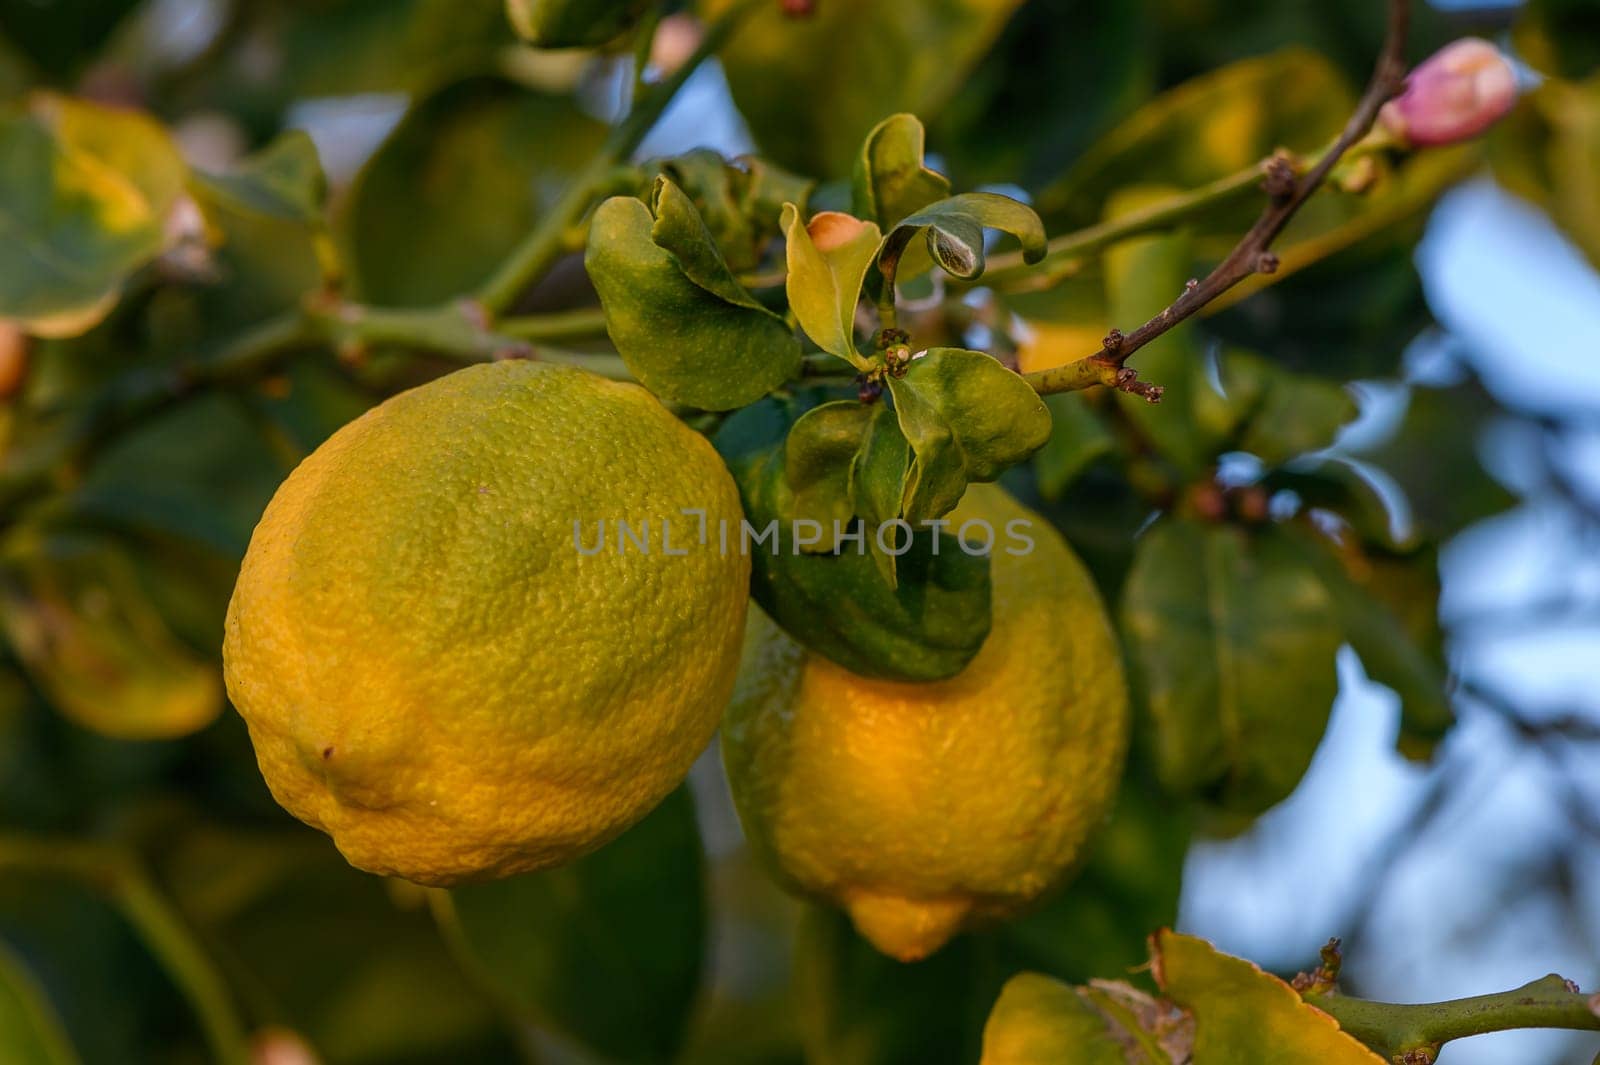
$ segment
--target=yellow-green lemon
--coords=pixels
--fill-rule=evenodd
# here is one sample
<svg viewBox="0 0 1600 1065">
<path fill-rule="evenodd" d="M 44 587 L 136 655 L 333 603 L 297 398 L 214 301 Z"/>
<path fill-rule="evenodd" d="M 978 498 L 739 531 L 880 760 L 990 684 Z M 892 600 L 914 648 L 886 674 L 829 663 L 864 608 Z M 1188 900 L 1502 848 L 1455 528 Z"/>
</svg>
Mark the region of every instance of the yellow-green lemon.
<svg viewBox="0 0 1600 1065">
<path fill-rule="evenodd" d="M 880 950 L 904 961 L 928 956 L 964 927 L 1018 913 L 1067 878 L 1106 813 L 1119 781 L 1127 740 L 1127 699 L 1119 652 L 1104 607 L 1084 567 L 1050 525 L 994 486 L 973 486 L 953 516 L 955 523 L 986 522 L 993 530 L 993 629 L 976 658 L 956 677 L 932 684 L 865 679 L 802 649 L 758 611 L 753 613 L 738 687 L 723 725 L 724 759 L 742 822 L 753 844 L 792 889 L 846 908 L 858 930 Z"/>
<path fill-rule="evenodd" d="M 549 867 L 591 851 L 627 829 L 678 785 L 711 736 L 734 683 L 745 619 L 749 559 L 719 547 L 718 524 L 742 518 L 736 487 L 714 450 L 642 389 L 562 366 L 509 362 L 466 369 L 395 397 L 340 430 L 297 468 L 274 496 L 253 536 L 228 612 L 224 650 L 227 690 L 249 728 L 261 770 L 276 799 L 298 818 L 329 833 L 352 865 L 436 886 Z"/>
</svg>

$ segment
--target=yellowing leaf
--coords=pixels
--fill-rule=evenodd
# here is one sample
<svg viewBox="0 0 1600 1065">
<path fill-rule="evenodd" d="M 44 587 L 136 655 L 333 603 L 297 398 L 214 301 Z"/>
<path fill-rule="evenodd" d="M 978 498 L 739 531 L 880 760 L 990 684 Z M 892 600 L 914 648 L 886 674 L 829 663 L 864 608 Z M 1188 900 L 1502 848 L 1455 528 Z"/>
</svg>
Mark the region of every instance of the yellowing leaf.
<svg viewBox="0 0 1600 1065">
<path fill-rule="evenodd" d="M 1383 1065 L 1383 1059 L 1341 1029 L 1330 1015 L 1306 1003 L 1289 985 L 1247 961 L 1221 953 L 1204 940 L 1163 930 L 1152 939 L 1152 957 L 1155 980 L 1172 1001 L 1192 1012 L 1196 1021 L 1192 1065 L 1283 1065 L 1290 1062 L 1314 1062 L 1318 1065 Z"/>
<path fill-rule="evenodd" d="M 87 331 L 108 313 L 127 277 L 162 251 L 168 242 L 167 217 L 182 193 L 186 170 L 173 142 L 156 122 L 141 114 L 98 106 L 43 92 L 0 115 L 0 318 L 17 319 L 27 331 L 49 336 L 71 336 Z"/>
<path fill-rule="evenodd" d="M 59 538 L 19 551 L 0 587 L 0 627 L 28 672 L 58 710 L 79 725 L 119 739 L 157 739 L 186 735 L 212 722 L 222 707 L 222 684 L 216 666 L 182 645 L 149 601 L 129 560 L 91 542 Z"/>
</svg>

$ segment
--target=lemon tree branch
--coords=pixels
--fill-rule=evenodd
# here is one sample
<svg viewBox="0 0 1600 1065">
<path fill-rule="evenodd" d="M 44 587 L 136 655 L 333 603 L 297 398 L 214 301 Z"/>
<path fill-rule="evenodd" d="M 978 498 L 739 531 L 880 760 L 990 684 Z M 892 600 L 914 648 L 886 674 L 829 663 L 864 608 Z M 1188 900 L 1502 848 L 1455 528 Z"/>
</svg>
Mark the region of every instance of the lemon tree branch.
<svg viewBox="0 0 1600 1065">
<path fill-rule="evenodd" d="M 1265 167 L 1265 187 L 1271 203 L 1226 258 L 1203 279 L 1191 283 L 1171 305 L 1129 334 L 1113 329 L 1099 350 L 1082 361 L 1095 364 L 1076 373 L 1056 374 L 1049 370 L 1024 377 L 1042 395 L 1105 384 L 1158 399 L 1136 376 L 1114 373 L 1109 383 L 1101 371 L 1121 371 L 1134 353 L 1185 321 L 1230 290 L 1253 276 L 1276 273 L 1280 261 L 1269 249 L 1304 204 L 1320 189 L 1339 162 L 1371 133 L 1385 104 L 1403 90 L 1406 78 L 1405 56 L 1411 18 L 1410 0 L 1390 0 L 1386 40 L 1367 89 L 1338 139 L 1303 176 L 1287 157 L 1277 156 Z M 1223 189 L 1222 196 L 1236 191 L 1231 185 Z"/>
<path fill-rule="evenodd" d="M 1511 991 L 1429 1004 L 1394 1004 L 1349 997 L 1333 991 L 1306 994 L 1305 999 L 1337 1019 L 1342 1028 L 1390 1060 L 1405 1065 L 1432 1065 L 1443 1043 L 1467 1037 L 1501 1031 L 1532 1028 L 1600 1031 L 1600 994 L 1585 996 L 1574 984 L 1553 973 Z"/>
</svg>

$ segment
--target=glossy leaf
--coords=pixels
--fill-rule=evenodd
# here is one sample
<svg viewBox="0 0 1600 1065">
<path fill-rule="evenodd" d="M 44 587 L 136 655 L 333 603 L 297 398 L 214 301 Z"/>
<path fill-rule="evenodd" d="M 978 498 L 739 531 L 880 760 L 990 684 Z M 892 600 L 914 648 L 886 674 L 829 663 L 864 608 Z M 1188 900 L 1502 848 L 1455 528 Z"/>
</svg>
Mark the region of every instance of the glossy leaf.
<svg viewBox="0 0 1600 1065">
<path fill-rule="evenodd" d="M 0 627 L 21 661 L 58 710 L 81 726 L 120 739 L 169 738 L 189 734 L 210 723 L 222 709 L 222 684 L 216 665 L 182 646 L 150 602 L 130 562 L 105 544 L 51 537 L 40 544 L 14 548 L 0 590 Z"/>
<path fill-rule="evenodd" d="M 519 35 L 537 48 L 591 47 L 601 45 L 621 35 L 649 8 L 649 0 L 506 0 L 508 16 Z"/>
<path fill-rule="evenodd" d="M 953 276 L 963 280 L 973 280 L 982 275 L 985 268 L 984 229 L 996 229 L 1014 236 L 1020 241 L 1025 262 L 1034 263 L 1043 258 L 1047 250 L 1043 223 L 1030 207 L 1009 197 L 991 193 L 964 193 L 936 202 L 902 218 L 885 239 L 879 259 L 880 268 L 887 276 L 895 273 L 911 241 L 919 235 L 924 236 L 928 253 L 934 263 Z"/>
<path fill-rule="evenodd" d="M 669 1061 L 682 1042 L 701 977 L 707 922 L 700 840 L 689 793 L 680 788 L 640 823 L 596 853 L 560 869 L 454 889 L 439 917 L 466 965 L 525 1017 L 579 1040 L 616 1061 Z"/>
<path fill-rule="evenodd" d="M 118 111 L 47 93 L 0 111 L 0 185 L 5 206 L 0 212 L 0 318 L 20 319 L 28 331 L 44 336 L 75 336 L 87 331 L 107 315 L 128 276 L 162 251 L 168 243 L 167 217 L 183 190 L 185 167 L 171 139 L 154 120 L 132 111 Z"/>
<path fill-rule="evenodd" d="M 634 376 L 663 399 L 709 410 L 729 410 L 751 403 L 799 374 L 800 344 L 780 317 L 763 308 L 736 282 L 700 218 L 677 188 L 662 178 L 655 198 L 658 214 L 633 197 L 613 197 L 598 208 L 592 221 L 585 264 L 605 310 L 609 335 Z"/>
<path fill-rule="evenodd" d="M 1159 775 L 1164 786 L 1175 793 L 1201 796 L 1229 812 L 1257 814 L 1291 794 L 1306 770 L 1326 728 L 1337 687 L 1334 657 L 1343 640 L 1328 590 L 1283 532 L 1271 529 L 1255 532 L 1166 518 L 1143 535 L 1123 593 L 1122 616 L 1132 664 L 1133 685 L 1148 709 Z"/>
<path fill-rule="evenodd" d="M 797 547 L 795 531 L 786 516 L 791 506 L 783 444 L 792 424 L 821 397 L 804 395 L 794 399 L 764 401 L 740 412 L 726 422 L 714 440 L 738 483 L 752 537 L 747 547 L 752 559 L 751 595 L 759 605 L 799 643 L 861 675 L 909 681 L 944 679 L 960 671 L 980 649 L 990 625 L 988 558 L 968 556 L 951 535 L 920 528 L 895 561 L 892 576 L 874 560 L 867 542 L 876 538 L 876 529 L 861 529 L 859 538 L 844 544 L 833 554 L 806 554 Z"/>
<path fill-rule="evenodd" d="M 327 192 L 327 181 L 314 143 L 304 131 L 292 130 L 283 134 L 237 169 L 221 175 L 194 174 L 195 181 L 210 188 L 217 199 L 224 199 L 234 208 L 274 218 L 321 226 Z"/>
<path fill-rule="evenodd" d="M 908 521 L 917 522 L 940 518 L 958 504 L 968 482 L 993 482 L 1007 469 L 1026 460 L 1048 440 L 1051 430 L 1050 416 L 1041 398 L 1016 374 L 982 352 L 937 348 L 912 361 L 903 377 L 889 379 L 899 425 L 915 456 L 906 482 L 901 509 Z"/>
<path fill-rule="evenodd" d="M 605 138 L 605 124 L 581 112 L 569 98 L 533 91 L 499 78 L 484 77 L 455 82 L 417 102 L 357 176 L 338 224 L 351 266 L 352 283 L 360 298 L 381 305 L 414 306 L 446 301 L 472 292 L 552 206 L 567 181 Z"/>
<path fill-rule="evenodd" d="M 839 212 L 821 212 L 806 224 L 795 206 L 785 205 L 782 222 L 787 241 L 787 291 L 791 309 L 804 332 L 825 351 L 863 365 L 853 340 L 856 312 L 868 271 L 879 250 L 881 235 L 876 225 Z"/>
<path fill-rule="evenodd" d="M 891 231 L 902 219 L 951 196 L 951 185 L 948 179 L 925 166 L 925 130 L 915 115 L 901 114 L 889 116 L 868 134 L 855 165 L 852 184 L 853 211 L 859 217 L 875 221 L 884 231 Z"/>
<path fill-rule="evenodd" d="M 1223 954 L 1203 940 L 1162 930 L 1152 941 L 1153 974 L 1170 1000 L 1194 1013 L 1193 1065 L 1276 1065 L 1288 1061 L 1316 1062 L 1320 1065 L 1382 1065 L 1383 1059 L 1342 1030 L 1331 1016 L 1304 1002 L 1289 985 L 1247 961 Z"/>
<path fill-rule="evenodd" d="M 22 961 L 0 940 L 0 1056 L 9 1061 L 31 1065 L 75 1065 L 80 1059 L 69 1041 L 53 1009 L 24 966 Z"/>
<path fill-rule="evenodd" d="M 930 118 L 957 92 L 967 73 L 993 41 L 1021 0 L 951 0 L 932 8 L 896 0 L 858 0 L 852 3 L 818 3 L 814 14 L 798 19 L 787 16 L 778 4 L 760 6 L 721 56 L 736 103 L 749 120 L 764 153 L 789 168 L 827 178 L 848 178 L 864 137 L 887 114 L 904 111 Z M 712 17 L 728 9 L 736 0 L 700 0 L 701 13 Z"/>
</svg>

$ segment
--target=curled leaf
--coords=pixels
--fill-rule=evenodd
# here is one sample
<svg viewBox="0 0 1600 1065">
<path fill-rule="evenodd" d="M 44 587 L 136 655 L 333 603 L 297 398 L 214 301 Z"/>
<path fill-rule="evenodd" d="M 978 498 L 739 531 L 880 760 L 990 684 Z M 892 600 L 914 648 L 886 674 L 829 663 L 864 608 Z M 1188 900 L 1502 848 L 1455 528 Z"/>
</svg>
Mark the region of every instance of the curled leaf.
<svg viewBox="0 0 1600 1065">
<path fill-rule="evenodd" d="M 895 277 L 902 259 L 913 238 L 923 234 L 929 255 L 944 271 L 962 280 L 972 280 L 982 275 L 985 269 L 984 228 L 996 229 L 1014 236 L 1021 242 L 1024 259 L 1029 264 L 1042 260 L 1048 250 L 1043 222 L 1030 207 L 1007 196 L 982 192 L 960 194 L 927 206 L 903 218 L 886 238 L 879 259 L 879 268 L 886 277 Z"/>
<path fill-rule="evenodd" d="M 781 318 L 761 306 L 734 278 L 700 216 L 684 193 L 663 177 L 655 185 L 652 208 L 632 197 L 613 197 L 600 205 L 591 225 L 585 264 L 605 312 L 608 333 L 630 371 L 648 388 L 662 398 L 707 410 L 730 410 L 753 402 L 799 374 L 800 344 Z"/>
</svg>

